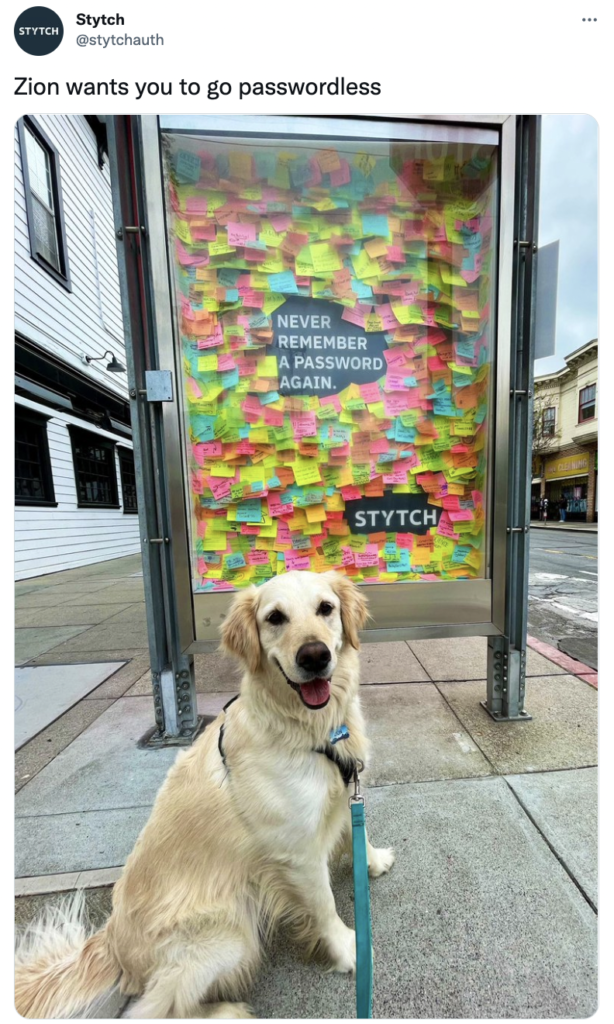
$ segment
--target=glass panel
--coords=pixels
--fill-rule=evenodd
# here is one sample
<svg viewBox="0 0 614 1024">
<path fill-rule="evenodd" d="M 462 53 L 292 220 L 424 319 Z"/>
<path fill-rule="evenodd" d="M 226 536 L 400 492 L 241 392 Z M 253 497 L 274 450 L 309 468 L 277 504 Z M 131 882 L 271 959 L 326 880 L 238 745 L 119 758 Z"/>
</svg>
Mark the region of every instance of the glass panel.
<svg viewBox="0 0 614 1024">
<path fill-rule="evenodd" d="M 32 134 L 27 127 L 25 132 L 27 155 L 28 171 L 31 189 L 48 208 L 53 212 L 53 198 L 51 177 L 50 158 L 48 153 L 38 140 Z"/>
<path fill-rule="evenodd" d="M 85 437 L 82 438 L 75 434 L 73 440 L 73 450 L 76 470 L 78 494 L 79 504 L 109 505 L 117 503 L 114 452 L 112 448 Z"/>
<path fill-rule="evenodd" d="M 57 269 L 60 270 L 57 243 L 56 224 L 54 216 L 40 203 L 36 197 L 32 195 L 32 205 L 34 221 L 34 229 L 36 241 L 36 251 L 49 263 Z"/>
<path fill-rule="evenodd" d="M 44 470 L 42 465 L 45 428 L 16 416 L 15 456 L 15 495 L 18 499 L 46 501 L 49 497 L 46 491 Z"/>
<path fill-rule="evenodd" d="M 198 591 L 234 589 L 292 569 L 339 570 L 364 583 L 439 581 L 487 576 L 485 525 L 488 509 L 488 433 L 494 317 L 497 183 L 496 148 L 490 143 L 337 139 L 221 137 L 163 132 L 167 200 L 178 330 L 183 358 L 183 383 L 190 492 L 194 588 Z"/>
</svg>

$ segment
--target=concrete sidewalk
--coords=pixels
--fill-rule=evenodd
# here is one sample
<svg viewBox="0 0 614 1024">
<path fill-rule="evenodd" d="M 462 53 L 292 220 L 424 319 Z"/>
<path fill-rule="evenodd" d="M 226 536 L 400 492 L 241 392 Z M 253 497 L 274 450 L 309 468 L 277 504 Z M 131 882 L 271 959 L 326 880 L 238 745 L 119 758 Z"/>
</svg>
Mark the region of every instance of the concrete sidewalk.
<svg viewBox="0 0 614 1024">
<path fill-rule="evenodd" d="M 374 845 L 395 845 L 398 860 L 390 874 L 371 886 L 375 956 L 374 1018 L 570 1018 L 591 1016 L 597 1006 L 597 802 L 597 692 L 590 680 L 575 674 L 573 660 L 558 665 L 534 649 L 527 652 L 527 706 L 532 722 L 495 724 L 478 703 L 485 696 L 486 640 L 478 638 L 365 645 L 362 651 L 362 697 L 373 745 L 366 813 Z M 17 920 L 25 923 L 63 892 L 85 886 L 93 921 L 102 922 L 110 911 L 111 887 L 150 812 L 154 796 L 177 752 L 140 750 L 135 742 L 154 723 L 138 560 L 126 559 L 17 584 L 20 664 L 126 663 L 16 752 Z M 249 1000 L 262 1018 L 343 1018 L 355 1016 L 353 980 L 302 963 L 298 952 L 281 937 L 275 944 Z M 198 701 L 202 713 L 217 713 L 237 687 L 237 671 L 217 653 L 196 658 Z M 353 916 L 350 868 L 344 862 L 334 878 L 340 915 L 350 924 Z M 103 1015 L 120 1015 L 119 1004 Z"/>
</svg>

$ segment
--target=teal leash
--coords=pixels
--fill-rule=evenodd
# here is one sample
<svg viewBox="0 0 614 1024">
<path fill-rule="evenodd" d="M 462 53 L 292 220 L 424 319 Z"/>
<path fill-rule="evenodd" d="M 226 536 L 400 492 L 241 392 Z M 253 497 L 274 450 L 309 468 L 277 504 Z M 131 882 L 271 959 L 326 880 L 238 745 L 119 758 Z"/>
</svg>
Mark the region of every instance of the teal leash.
<svg viewBox="0 0 614 1024">
<path fill-rule="evenodd" d="M 359 773 L 364 768 L 363 764 L 359 760 L 354 770 L 354 793 L 349 799 L 352 827 L 353 873 L 354 883 L 356 948 L 356 1015 L 358 1019 L 372 1019 L 373 971 L 373 958 L 372 935 L 365 810 L 365 802 L 360 790 Z"/>
</svg>

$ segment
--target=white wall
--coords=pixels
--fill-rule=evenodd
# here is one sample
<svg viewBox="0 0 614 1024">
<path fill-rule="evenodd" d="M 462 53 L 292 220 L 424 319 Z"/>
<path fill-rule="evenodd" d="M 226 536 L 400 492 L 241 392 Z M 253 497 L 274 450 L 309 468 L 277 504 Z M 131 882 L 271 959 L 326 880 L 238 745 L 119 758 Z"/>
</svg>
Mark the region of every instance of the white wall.
<svg viewBox="0 0 614 1024">
<path fill-rule="evenodd" d="M 18 396 L 16 404 L 52 417 L 47 421 L 47 435 L 57 507 L 36 508 L 29 506 L 15 506 L 15 579 L 23 579 L 132 554 L 139 550 L 138 515 L 123 513 L 123 505 L 118 509 L 86 509 L 77 507 L 77 495 L 68 424 L 74 424 L 91 431 L 91 426 L 74 416 L 52 410 L 48 407 Z M 132 444 L 107 431 L 99 430 L 93 432 L 118 442 L 118 446 L 132 449 Z M 116 451 L 116 472 L 119 501 L 123 502 L 118 455 Z"/>
<path fill-rule="evenodd" d="M 15 331 L 107 390 L 127 399 L 127 375 L 106 372 L 103 361 L 86 367 L 80 357 L 82 352 L 98 357 L 110 348 L 125 366 L 121 305 L 118 280 L 109 167 L 106 159 L 103 170 L 99 169 L 96 138 L 83 116 L 43 115 L 34 118 L 60 153 L 60 176 L 72 292 L 68 291 L 31 258 L 19 140 L 15 130 Z M 17 401 L 50 417 L 47 428 L 57 508 L 16 506 L 16 579 L 22 579 L 135 553 L 139 550 L 138 516 L 111 509 L 78 509 L 68 423 L 73 423 L 131 448 L 131 444 L 76 417 L 55 410 L 20 396 Z M 118 492 L 121 501 L 121 485 L 117 455 Z"/>
<path fill-rule="evenodd" d="M 127 376 L 106 372 L 103 362 L 86 367 L 80 358 L 81 352 L 100 357 L 109 348 L 124 362 L 124 345 L 108 160 L 99 170 L 96 138 L 83 116 L 42 115 L 34 118 L 60 153 L 60 172 L 72 293 L 65 289 L 31 257 L 19 140 L 15 129 L 15 300 L 16 330 L 48 352 L 58 357 L 109 390 L 127 397 Z"/>
</svg>

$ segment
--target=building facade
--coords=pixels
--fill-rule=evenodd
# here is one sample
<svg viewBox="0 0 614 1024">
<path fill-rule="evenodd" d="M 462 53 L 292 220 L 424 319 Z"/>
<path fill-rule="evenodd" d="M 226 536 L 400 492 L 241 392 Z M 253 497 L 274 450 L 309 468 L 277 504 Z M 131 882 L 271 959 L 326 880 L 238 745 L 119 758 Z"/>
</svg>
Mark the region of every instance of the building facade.
<svg viewBox="0 0 614 1024">
<path fill-rule="evenodd" d="M 44 115 L 20 119 L 15 132 L 15 481 L 16 579 L 22 579 L 131 554 L 139 550 L 138 520 L 120 296 L 116 259 L 110 176 L 104 125 L 95 117 Z"/>
<path fill-rule="evenodd" d="M 598 517 L 598 340 L 594 339 L 565 357 L 566 365 L 562 370 L 535 378 L 534 406 L 533 468 L 531 513 L 533 518 L 538 517 L 541 498 L 548 498 L 548 518 L 559 520 L 562 505 L 566 519 L 573 521 L 596 522 Z"/>
</svg>

